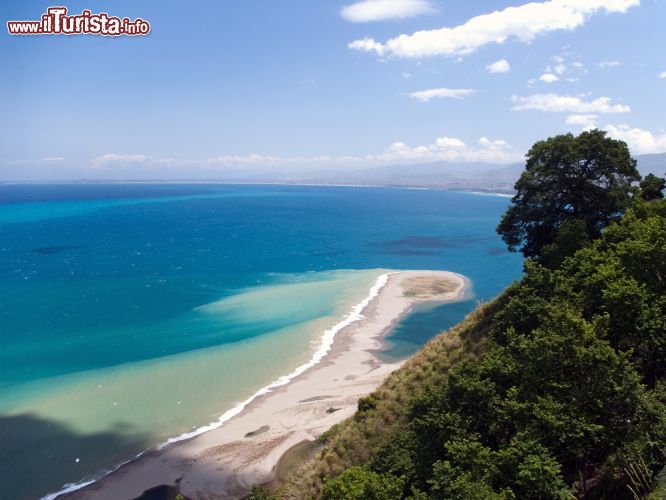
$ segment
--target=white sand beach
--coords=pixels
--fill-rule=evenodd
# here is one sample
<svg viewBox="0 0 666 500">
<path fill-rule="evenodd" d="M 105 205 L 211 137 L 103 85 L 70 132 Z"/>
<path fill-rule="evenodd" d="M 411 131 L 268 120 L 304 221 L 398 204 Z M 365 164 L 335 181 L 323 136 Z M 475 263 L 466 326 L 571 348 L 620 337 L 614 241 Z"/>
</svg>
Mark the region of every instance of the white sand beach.
<svg viewBox="0 0 666 500">
<path fill-rule="evenodd" d="M 178 442 L 158 451 L 149 452 L 92 484 L 62 497 L 81 499 L 104 499 L 135 498 L 146 490 L 159 485 L 178 485 L 182 494 L 194 499 L 235 498 L 245 495 L 252 484 L 272 481 L 276 464 L 286 451 L 305 440 L 314 440 L 333 425 L 353 415 L 356 410 L 358 399 L 375 390 L 390 373 L 399 367 L 401 363 L 381 363 L 371 352 L 382 347 L 382 336 L 418 302 L 429 301 L 444 302 L 458 300 L 464 292 L 466 281 L 461 275 L 443 271 L 401 271 L 390 274 L 385 285 L 363 310 L 361 318 L 339 331 L 335 337 L 332 348 L 322 361 L 284 385 L 256 399 L 222 426 L 188 440 Z"/>
</svg>

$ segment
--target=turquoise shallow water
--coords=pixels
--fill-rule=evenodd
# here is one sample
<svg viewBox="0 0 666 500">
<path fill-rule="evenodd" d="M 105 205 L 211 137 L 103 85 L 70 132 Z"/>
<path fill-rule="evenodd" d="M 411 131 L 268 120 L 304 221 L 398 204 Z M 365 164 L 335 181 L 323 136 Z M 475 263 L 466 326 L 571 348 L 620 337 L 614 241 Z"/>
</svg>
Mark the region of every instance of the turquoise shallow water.
<svg viewBox="0 0 666 500">
<path fill-rule="evenodd" d="M 415 311 L 395 329 L 382 356 L 407 356 L 443 328 L 460 320 L 480 300 L 491 298 L 520 274 L 521 258 L 505 251 L 493 228 L 509 202 L 506 198 L 453 192 L 376 188 L 192 185 L 26 185 L 0 186 L 0 433 L 0 465 L 8 482 L 4 489 L 13 498 L 32 498 L 96 473 L 166 439 L 208 423 L 258 389 L 308 360 L 323 333 L 366 296 L 383 269 L 448 269 L 472 278 L 474 296 L 458 304 Z"/>
</svg>

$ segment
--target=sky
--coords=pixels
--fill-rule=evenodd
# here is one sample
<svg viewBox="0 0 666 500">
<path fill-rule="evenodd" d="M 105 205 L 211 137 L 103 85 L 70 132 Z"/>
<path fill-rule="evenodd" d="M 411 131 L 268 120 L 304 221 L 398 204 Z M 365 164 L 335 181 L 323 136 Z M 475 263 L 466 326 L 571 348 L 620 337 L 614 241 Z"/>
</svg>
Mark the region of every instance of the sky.
<svg viewBox="0 0 666 500">
<path fill-rule="evenodd" d="M 7 20 L 38 20 L 52 2 L 4 0 L 0 5 L 3 28 L 0 41 L 0 180 L 159 178 L 216 178 L 234 172 L 345 170 L 395 164 L 412 164 L 438 161 L 510 163 L 520 161 L 534 142 L 554 135 L 597 127 L 628 143 L 634 155 L 666 152 L 666 29 L 666 0 L 455 1 L 451 0 L 265 0 L 176 2 L 168 0 L 58 1 L 76 15 L 84 9 L 132 19 L 140 17 L 152 24 L 149 36 L 109 37 L 90 35 L 11 36 L 7 32 Z"/>
</svg>

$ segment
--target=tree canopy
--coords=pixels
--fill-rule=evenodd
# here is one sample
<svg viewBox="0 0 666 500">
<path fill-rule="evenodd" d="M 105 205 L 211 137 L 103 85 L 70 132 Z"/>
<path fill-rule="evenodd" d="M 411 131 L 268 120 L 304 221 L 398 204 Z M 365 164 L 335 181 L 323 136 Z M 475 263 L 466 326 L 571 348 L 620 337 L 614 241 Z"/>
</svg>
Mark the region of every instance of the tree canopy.
<svg viewBox="0 0 666 500">
<path fill-rule="evenodd" d="M 656 176 L 653 174 L 649 174 L 640 182 L 641 196 L 642 198 L 647 201 L 664 198 L 664 189 L 666 189 L 666 179 Z"/>
<path fill-rule="evenodd" d="M 512 204 L 502 218 L 497 230 L 512 251 L 519 250 L 527 257 L 544 260 L 544 255 L 552 255 L 559 240 L 574 241 L 576 245 L 569 250 L 580 248 L 585 241 L 598 237 L 604 227 L 620 216 L 630 204 L 636 190 L 633 184 L 641 179 L 625 142 L 608 138 L 603 130 L 585 131 L 578 136 L 570 134 L 560 135 L 535 143 L 528 152 L 525 170 L 515 185 L 517 193 L 512 200 Z"/>
</svg>

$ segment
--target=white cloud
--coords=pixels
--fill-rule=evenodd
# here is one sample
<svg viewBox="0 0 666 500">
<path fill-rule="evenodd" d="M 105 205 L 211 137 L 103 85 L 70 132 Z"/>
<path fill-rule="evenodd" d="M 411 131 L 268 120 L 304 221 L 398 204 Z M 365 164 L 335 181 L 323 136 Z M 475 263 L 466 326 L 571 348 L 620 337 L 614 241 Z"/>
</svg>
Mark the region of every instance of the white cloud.
<svg viewBox="0 0 666 500">
<path fill-rule="evenodd" d="M 571 64 L 578 69 L 584 69 L 584 64 L 578 61 Z"/>
<path fill-rule="evenodd" d="M 629 145 L 630 149 L 633 154 L 642 154 L 661 153 L 666 152 L 666 134 L 660 134 L 656 135 L 647 130 L 637 128 L 633 128 L 625 124 L 621 124 L 616 126 L 612 125 L 606 125 L 605 130 L 613 137 L 625 141 Z"/>
<path fill-rule="evenodd" d="M 518 96 L 513 96 L 512 99 L 515 104 L 513 110 L 536 110 L 550 112 L 593 113 L 625 113 L 630 112 L 630 107 L 618 104 L 611 104 L 610 98 L 606 97 L 600 97 L 591 101 L 585 101 L 581 97 L 550 93 L 546 94 L 536 94 L 524 97 Z"/>
<path fill-rule="evenodd" d="M 384 48 L 381 43 L 375 41 L 374 39 L 366 37 L 362 39 L 356 40 L 350 43 L 348 46 L 351 49 L 358 50 L 362 52 L 370 52 L 374 51 L 381 56 L 384 54 Z"/>
<path fill-rule="evenodd" d="M 602 69 L 608 69 L 620 66 L 620 61 L 615 60 L 613 61 L 602 61 L 597 64 L 598 67 Z"/>
<path fill-rule="evenodd" d="M 432 144 L 412 147 L 402 142 L 395 142 L 383 154 L 370 157 L 384 164 L 411 163 L 420 163 L 438 161 L 475 162 L 507 163 L 523 160 L 523 155 L 514 151 L 504 140 L 493 140 L 483 137 L 478 140 L 478 147 L 472 147 L 467 145 L 460 139 L 448 137 L 440 137 Z"/>
<path fill-rule="evenodd" d="M 408 72 L 403 72 L 402 74 L 402 78 L 404 79 L 408 79 L 412 77 L 412 74 Z"/>
<path fill-rule="evenodd" d="M 445 137 L 440 137 L 436 139 L 435 144 L 439 149 L 462 149 L 466 148 L 466 144 L 462 140 L 455 138 L 448 137 L 444 136 Z"/>
<path fill-rule="evenodd" d="M 509 73 L 511 68 L 510 65 L 506 59 L 501 59 L 497 61 L 486 66 L 487 71 L 491 73 Z"/>
<path fill-rule="evenodd" d="M 540 81 L 548 83 L 552 83 L 558 81 L 559 79 L 557 76 L 551 73 L 546 73 L 542 75 L 539 78 Z"/>
<path fill-rule="evenodd" d="M 551 0 L 544 2 L 533 2 L 482 15 L 472 18 L 465 23 L 451 28 L 418 31 L 410 35 L 404 34 L 389 40 L 383 44 L 370 38 L 354 41 L 348 45 L 352 49 L 397 57 L 416 58 L 440 55 L 451 56 L 463 56 L 471 53 L 488 44 L 495 43 L 504 43 L 508 40 L 513 39 L 526 43 L 533 41 L 539 35 L 558 30 L 573 30 L 583 25 L 591 16 L 600 12 L 611 13 L 624 13 L 630 8 L 640 4 L 640 0 Z"/>
<path fill-rule="evenodd" d="M 40 162 L 50 163 L 51 162 L 61 162 L 67 159 L 63 157 L 43 157 L 45 158 L 33 159 L 26 159 L 8 160 L 3 163 L 6 165 L 19 165 Z"/>
<path fill-rule="evenodd" d="M 90 167 L 94 169 L 102 169 L 106 168 L 110 165 L 129 165 L 144 164 L 150 161 L 153 157 L 139 154 L 118 154 L 108 153 L 94 158 L 90 163 Z"/>
<path fill-rule="evenodd" d="M 400 141 L 395 142 L 382 152 L 356 156 L 303 156 L 287 157 L 253 154 L 243 156 L 228 155 L 213 157 L 201 160 L 162 158 L 139 154 L 105 154 L 92 159 L 88 165 L 91 169 L 117 173 L 130 172 L 139 169 L 151 172 L 154 175 L 189 172 L 195 177 L 199 175 L 233 174 L 237 177 L 244 175 L 257 175 L 263 172 L 286 172 L 311 171 L 313 167 L 322 168 L 333 168 L 342 172 L 353 168 L 378 166 L 405 163 L 424 163 L 438 161 L 473 162 L 508 163 L 522 160 L 524 154 L 515 152 L 511 146 L 501 139 L 492 140 L 485 137 L 479 138 L 477 146 L 469 146 L 459 138 L 443 136 L 436 138 L 432 144 L 412 146 Z"/>
<path fill-rule="evenodd" d="M 658 78 L 665 79 L 666 79 L 666 71 L 664 71 L 658 74 Z"/>
<path fill-rule="evenodd" d="M 348 21 L 357 23 L 409 18 L 426 14 L 432 14 L 437 11 L 428 0 L 363 0 L 344 7 L 340 13 L 342 17 Z"/>
<path fill-rule="evenodd" d="M 478 142 L 479 144 L 485 148 L 500 150 L 508 148 L 509 146 L 506 141 L 502 140 L 491 140 L 485 137 L 481 137 Z"/>
<path fill-rule="evenodd" d="M 427 102 L 434 98 L 453 98 L 460 99 L 478 92 L 473 89 L 460 89 L 438 88 L 433 88 L 410 93 L 409 96 L 417 99 L 423 102 Z"/>
<path fill-rule="evenodd" d="M 584 130 L 596 128 L 597 124 L 597 120 L 598 116 L 593 114 L 584 114 L 580 115 L 571 115 L 566 118 L 566 124 L 575 126 L 579 127 Z"/>
</svg>

